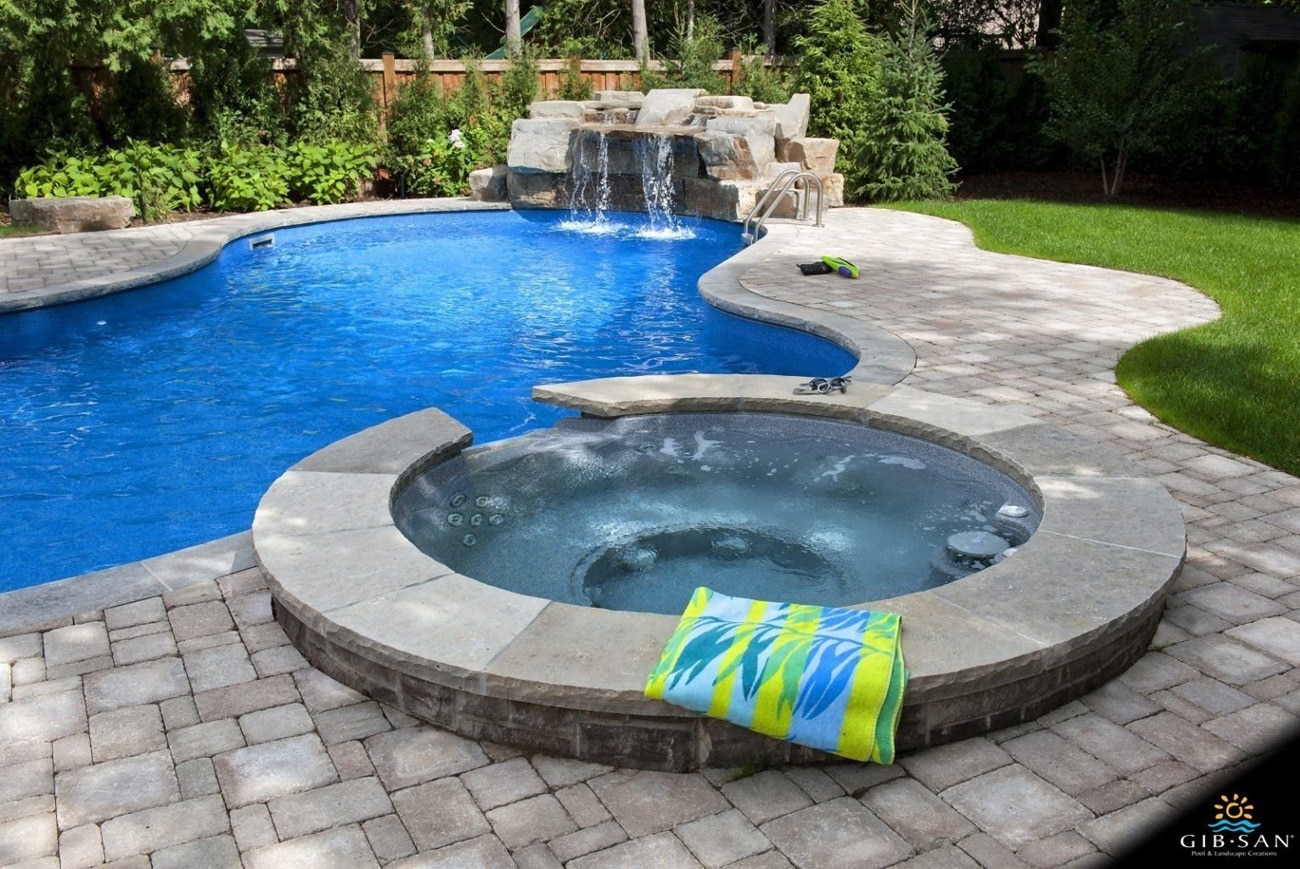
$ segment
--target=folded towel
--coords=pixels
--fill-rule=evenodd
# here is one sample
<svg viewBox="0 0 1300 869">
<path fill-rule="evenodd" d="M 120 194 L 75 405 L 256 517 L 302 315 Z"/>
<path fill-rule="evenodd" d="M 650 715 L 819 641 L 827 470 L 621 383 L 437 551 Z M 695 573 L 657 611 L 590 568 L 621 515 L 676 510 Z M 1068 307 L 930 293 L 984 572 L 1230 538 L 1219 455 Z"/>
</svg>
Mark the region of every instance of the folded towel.
<svg viewBox="0 0 1300 869">
<path fill-rule="evenodd" d="M 891 764 L 894 756 L 894 741 L 907 675 L 899 642 L 900 616 L 896 614 L 755 600 L 721 595 L 701 586 L 696 591 L 647 682 L 645 695 L 735 723 L 762 733 L 853 759 Z"/>
</svg>

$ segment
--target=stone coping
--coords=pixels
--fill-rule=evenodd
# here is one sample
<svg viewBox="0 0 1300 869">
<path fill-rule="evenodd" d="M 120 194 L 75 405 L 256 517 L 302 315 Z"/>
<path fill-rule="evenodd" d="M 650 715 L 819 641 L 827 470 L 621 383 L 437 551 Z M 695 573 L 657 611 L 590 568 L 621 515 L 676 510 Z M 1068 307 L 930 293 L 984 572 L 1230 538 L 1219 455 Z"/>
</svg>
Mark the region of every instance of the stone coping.
<svg viewBox="0 0 1300 869">
<path fill-rule="evenodd" d="M 406 711 L 473 738 L 486 738 L 589 760 L 664 769 L 812 759 L 808 753 L 642 696 L 643 683 L 678 619 L 670 616 L 590 609 L 517 594 L 460 575 L 419 551 L 394 525 L 390 506 L 411 478 L 468 446 L 471 433 L 448 415 L 432 408 L 358 433 L 296 464 L 268 490 L 252 525 L 255 554 L 275 598 L 277 618 L 312 663 L 343 681 Z M 598 380 L 537 388 L 533 397 L 596 416 L 682 411 L 774 412 L 831 417 L 929 439 L 989 462 L 1018 479 L 1040 502 L 1044 518 L 1036 534 L 1008 560 L 947 586 L 869 604 L 903 614 L 903 649 L 911 675 L 898 741 L 903 750 L 949 741 L 1035 717 L 1111 678 L 1144 652 L 1158 622 L 1165 595 L 1182 566 L 1186 543 L 1181 511 L 1164 489 L 1116 452 L 1018 413 L 905 387 L 859 384 L 843 395 L 792 396 L 798 378 L 736 375 L 668 375 Z"/>
</svg>

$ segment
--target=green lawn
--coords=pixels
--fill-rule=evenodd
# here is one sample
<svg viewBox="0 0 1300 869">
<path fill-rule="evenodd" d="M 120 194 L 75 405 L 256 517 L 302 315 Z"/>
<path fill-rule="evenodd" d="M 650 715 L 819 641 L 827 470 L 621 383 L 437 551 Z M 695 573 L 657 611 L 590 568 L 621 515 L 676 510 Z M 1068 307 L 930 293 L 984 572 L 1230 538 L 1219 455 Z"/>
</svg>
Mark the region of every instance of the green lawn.
<svg viewBox="0 0 1300 869">
<path fill-rule="evenodd" d="M 1116 371 L 1121 386 L 1139 403 L 1166 422 L 1205 441 L 1257 459 L 1292 474 L 1300 475 L 1300 222 L 1191 211 L 1180 211 L 1112 205 L 1082 205 L 1006 200 L 907 203 L 896 207 L 961 221 L 971 227 L 977 243 L 984 249 L 1166 276 L 1200 289 L 1219 303 L 1224 315 L 1213 323 L 1159 337 L 1140 344 L 1122 357 Z"/>
</svg>

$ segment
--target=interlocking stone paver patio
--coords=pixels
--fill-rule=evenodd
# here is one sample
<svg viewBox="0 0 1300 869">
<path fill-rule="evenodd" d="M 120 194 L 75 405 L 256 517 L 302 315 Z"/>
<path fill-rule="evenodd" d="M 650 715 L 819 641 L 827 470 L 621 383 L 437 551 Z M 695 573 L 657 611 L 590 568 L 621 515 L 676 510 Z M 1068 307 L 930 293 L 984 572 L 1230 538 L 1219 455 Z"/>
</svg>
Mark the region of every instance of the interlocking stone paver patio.
<svg viewBox="0 0 1300 869">
<path fill-rule="evenodd" d="M 270 600 L 257 570 L 156 565 L 166 583 L 133 599 L 80 590 L 68 600 L 96 602 L 59 613 L 42 609 L 0 637 L 0 865 L 164 867 L 502 867 L 592 869 L 647 866 L 788 869 L 792 866 L 1012 867 L 1103 864 L 1173 812 L 1200 804 L 1207 790 L 1300 725 L 1300 480 L 1194 440 L 1137 409 L 1114 383 L 1113 366 L 1125 349 L 1146 337 L 1211 319 L 1216 308 L 1203 296 L 1166 280 L 978 252 L 960 226 L 913 215 L 877 210 L 838 210 L 823 229 L 782 230 L 767 241 L 769 259 L 742 279 L 751 290 L 773 298 L 868 321 L 908 340 L 919 357 L 907 386 L 1012 406 L 1123 453 L 1160 479 L 1183 505 L 1189 541 L 1186 567 L 1150 652 L 1121 677 L 1058 711 L 1005 730 L 902 757 L 888 768 L 846 763 L 761 772 L 641 773 L 479 744 L 419 723 L 351 690 L 307 665 L 271 618 Z M 159 267 L 211 222 L 82 235 L 0 240 L 0 297 L 29 301 L 89 281 Z M 859 264 L 862 279 L 801 278 L 793 265 L 830 250 Z M 249 565 L 246 539 L 232 542 L 225 563 Z M 394 208 L 382 204 L 327 211 L 333 217 Z M 257 218 L 233 218 L 228 226 L 255 227 Z"/>
</svg>

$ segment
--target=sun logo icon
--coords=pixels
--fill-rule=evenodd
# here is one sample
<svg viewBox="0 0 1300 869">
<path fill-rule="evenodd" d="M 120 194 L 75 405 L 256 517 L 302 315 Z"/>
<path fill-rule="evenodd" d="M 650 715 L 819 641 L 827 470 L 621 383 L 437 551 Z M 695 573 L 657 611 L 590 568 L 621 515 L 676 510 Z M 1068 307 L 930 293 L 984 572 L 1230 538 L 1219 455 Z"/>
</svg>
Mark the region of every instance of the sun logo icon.
<svg viewBox="0 0 1300 869">
<path fill-rule="evenodd" d="M 1253 814 L 1254 806 L 1250 803 L 1247 797 L 1234 793 L 1230 799 L 1225 793 L 1219 797 L 1219 801 L 1214 804 L 1215 811 L 1214 822 L 1209 825 L 1211 830 L 1217 833 L 1228 832 L 1249 833 L 1258 828 L 1259 824 L 1253 822 Z"/>
</svg>

